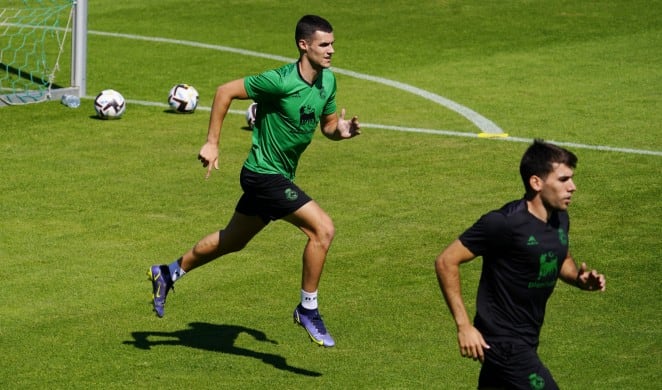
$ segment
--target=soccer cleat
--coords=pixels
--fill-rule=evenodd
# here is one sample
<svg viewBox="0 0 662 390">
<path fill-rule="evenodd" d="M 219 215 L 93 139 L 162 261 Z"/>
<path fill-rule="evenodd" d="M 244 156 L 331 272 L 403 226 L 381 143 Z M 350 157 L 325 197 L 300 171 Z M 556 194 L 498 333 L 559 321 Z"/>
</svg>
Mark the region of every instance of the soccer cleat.
<svg viewBox="0 0 662 390">
<path fill-rule="evenodd" d="M 293 319 L 295 323 L 301 325 L 307 332 L 313 342 L 321 346 L 328 347 L 332 347 L 336 344 L 333 339 L 326 329 L 318 309 L 308 310 L 299 305 L 295 309 L 293 315 Z"/>
<path fill-rule="evenodd" d="M 170 289 L 174 289 L 174 284 L 171 279 L 169 268 L 165 265 L 153 265 L 148 272 L 149 279 L 152 283 L 153 293 L 153 302 L 154 310 L 159 318 L 164 316 L 164 308 L 166 301 L 166 297 Z"/>
</svg>

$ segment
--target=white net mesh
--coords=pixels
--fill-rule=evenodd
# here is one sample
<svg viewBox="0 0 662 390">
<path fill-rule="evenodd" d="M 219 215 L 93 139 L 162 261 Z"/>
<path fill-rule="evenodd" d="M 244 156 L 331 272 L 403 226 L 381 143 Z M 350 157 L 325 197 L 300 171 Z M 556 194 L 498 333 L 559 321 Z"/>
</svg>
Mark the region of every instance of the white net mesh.
<svg viewBox="0 0 662 390">
<path fill-rule="evenodd" d="M 64 53 L 65 43 L 72 20 L 74 0 L 0 0 L 0 101 L 5 104 L 22 104 L 42 101 L 49 98 L 52 88 L 58 88 L 54 78 L 58 72 L 61 58 Z"/>
</svg>

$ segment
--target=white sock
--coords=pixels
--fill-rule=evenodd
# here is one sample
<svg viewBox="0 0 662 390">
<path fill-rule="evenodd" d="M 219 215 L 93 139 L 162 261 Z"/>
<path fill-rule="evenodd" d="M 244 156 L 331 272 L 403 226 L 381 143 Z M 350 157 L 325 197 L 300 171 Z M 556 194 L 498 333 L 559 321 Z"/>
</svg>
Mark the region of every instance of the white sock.
<svg viewBox="0 0 662 390">
<path fill-rule="evenodd" d="M 301 292 L 301 303 L 302 307 L 308 310 L 313 310 L 318 308 L 317 298 L 317 294 L 318 294 L 317 290 L 313 292 L 307 292 L 302 289 Z"/>
<path fill-rule="evenodd" d="M 181 268 L 179 262 L 180 258 L 169 265 L 169 269 L 172 281 L 174 282 L 184 276 L 187 273 L 182 269 Z"/>
</svg>

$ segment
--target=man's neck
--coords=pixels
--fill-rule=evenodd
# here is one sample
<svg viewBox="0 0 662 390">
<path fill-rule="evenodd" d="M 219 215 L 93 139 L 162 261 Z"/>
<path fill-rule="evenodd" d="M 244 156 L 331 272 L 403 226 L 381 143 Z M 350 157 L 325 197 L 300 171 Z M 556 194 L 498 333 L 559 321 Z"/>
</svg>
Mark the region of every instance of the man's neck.
<svg viewBox="0 0 662 390">
<path fill-rule="evenodd" d="M 545 223 L 550 219 L 551 214 L 551 210 L 548 209 L 542 202 L 539 197 L 535 197 L 534 199 L 530 200 L 526 200 L 528 212 Z"/>
<path fill-rule="evenodd" d="M 314 84 L 317 78 L 322 71 L 322 69 L 317 69 L 310 64 L 310 63 L 306 61 L 303 58 L 298 61 L 298 67 L 299 73 L 304 80 L 305 81 L 310 84 Z"/>
</svg>

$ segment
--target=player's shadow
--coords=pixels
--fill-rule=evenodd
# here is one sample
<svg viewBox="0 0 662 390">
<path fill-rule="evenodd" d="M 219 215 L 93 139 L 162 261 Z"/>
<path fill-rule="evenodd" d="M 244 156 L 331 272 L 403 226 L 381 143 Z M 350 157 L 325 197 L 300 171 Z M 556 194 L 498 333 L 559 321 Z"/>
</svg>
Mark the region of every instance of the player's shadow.
<svg viewBox="0 0 662 390">
<path fill-rule="evenodd" d="M 236 325 L 217 325 L 206 323 L 194 322 L 189 324 L 189 328 L 171 332 L 150 331 L 146 332 L 132 332 L 133 341 L 124 341 L 124 344 L 134 345 L 136 348 L 148 350 L 153 346 L 164 345 L 185 346 L 210 351 L 230 354 L 258 359 L 278 369 L 301 375 L 317 377 L 323 374 L 288 365 L 284 357 L 277 355 L 255 351 L 235 346 L 235 341 L 241 333 L 245 333 L 260 341 L 277 345 L 276 341 L 268 339 L 264 332 Z"/>
<path fill-rule="evenodd" d="M 164 113 L 169 114 L 179 115 L 188 116 L 194 113 L 195 112 L 181 112 L 171 108 L 170 108 L 162 110 Z"/>
</svg>

